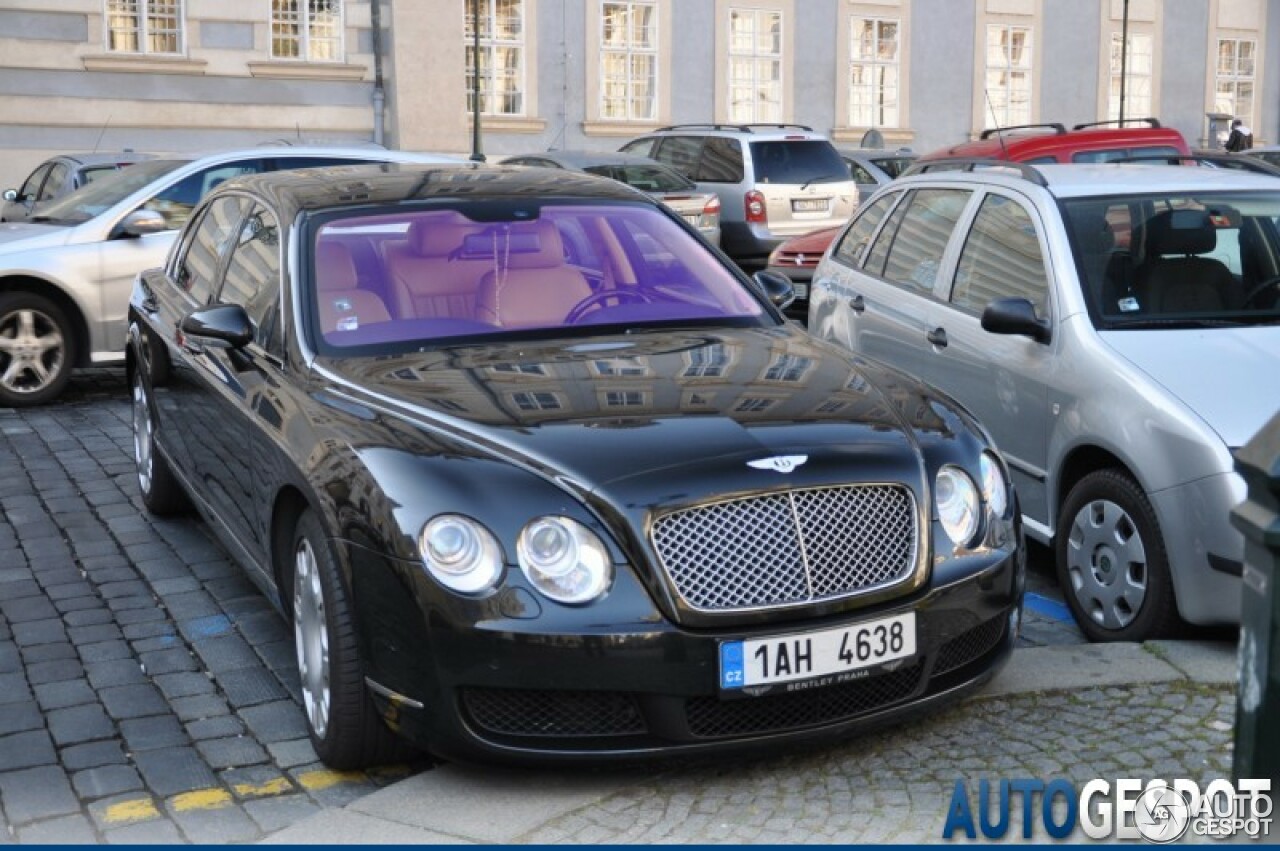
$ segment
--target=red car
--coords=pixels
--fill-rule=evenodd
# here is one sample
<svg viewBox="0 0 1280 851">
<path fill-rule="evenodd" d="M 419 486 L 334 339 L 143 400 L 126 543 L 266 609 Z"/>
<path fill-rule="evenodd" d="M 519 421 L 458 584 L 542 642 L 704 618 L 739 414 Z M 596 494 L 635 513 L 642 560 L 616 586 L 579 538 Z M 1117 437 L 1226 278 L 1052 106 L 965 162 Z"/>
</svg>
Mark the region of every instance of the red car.
<svg viewBox="0 0 1280 851">
<path fill-rule="evenodd" d="M 801 315 L 807 314 L 809 286 L 815 269 L 827 248 L 843 226 L 837 226 L 814 231 L 786 240 L 769 255 L 767 270 L 781 274 L 791 279 L 795 291 L 796 299 L 786 312 Z"/>
<path fill-rule="evenodd" d="M 1190 149 L 1181 133 L 1174 129 L 1164 127 L 1154 118 L 1126 120 L 1145 124 L 1141 127 L 1121 126 L 1114 121 L 1075 125 L 1069 132 L 1062 124 L 1041 124 L 983 130 L 979 139 L 925 154 L 918 159 L 920 163 L 960 158 L 999 159 L 1033 164 L 1106 162 L 1128 157 L 1154 155 L 1191 155 Z"/>
</svg>

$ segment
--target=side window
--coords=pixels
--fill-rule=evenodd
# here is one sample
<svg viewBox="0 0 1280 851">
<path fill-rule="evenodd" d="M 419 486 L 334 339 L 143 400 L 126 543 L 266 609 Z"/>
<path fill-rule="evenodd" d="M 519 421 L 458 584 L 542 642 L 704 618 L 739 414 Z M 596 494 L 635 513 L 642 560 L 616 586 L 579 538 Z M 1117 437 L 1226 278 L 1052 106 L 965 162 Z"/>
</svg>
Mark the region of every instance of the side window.
<svg viewBox="0 0 1280 851">
<path fill-rule="evenodd" d="M 620 152 L 641 156 L 651 156 L 654 143 L 654 139 L 650 137 L 636 140 L 626 144 L 620 148 Z"/>
<path fill-rule="evenodd" d="M 957 308 L 979 316 L 991 301 L 1003 298 L 1020 297 L 1031 301 L 1040 317 L 1048 316 L 1048 281 L 1039 239 L 1031 216 L 1023 206 L 1010 198 L 992 194 L 984 199 L 969 233 L 957 267 L 951 301 Z"/>
<path fill-rule="evenodd" d="M 175 274 L 175 284 L 199 304 L 207 304 L 214 290 L 218 269 L 221 261 L 236 236 L 239 223 L 250 202 L 242 197 L 228 196 L 219 199 L 207 207 L 177 263 Z"/>
<path fill-rule="evenodd" d="M 240 226 L 218 299 L 221 303 L 238 304 L 244 307 L 256 330 L 255 340 L 269 350 L 279 303 L 280 282 L 279 231 L 277 219 L 270 210 L 258 205 Z"/>
<path fill-rule="evenodd" d="M 262 161 L 256 159 L 215 166 L 190 175 L 164 190 L 143 204 L 141 208 L 159 212 L 173 229 L 182 228 L 189 219 L 194 208 L 206 194 L 228 179 L 245 174 L 259 173 L 264 170 Z"/>
<path fill-rule="evenodd" d="M 333 166 L 350 166 L 367 164 L 378 161 L 358 158 L 318 157 L 296 157 L 281 157 L 275 158 L 269 170 L 285 170 L 326 167 Z"/>
<path fill-rule="evenodd" d="M 880 231 L 866 256 L 864 267 L 866 272 L 883 278 L 886 260 L 908 205 L 903 202 L 896 206 L 885 225 Z"/>
<path fill-rule="evenodd" d="M 18 193 L 18 199 L 22 201 L 34 201 L 42 183 L 52 168 L 52 163 L 41 167 L 32 173 L 24 183 Z"/>
<path fill-rule="evenodd" d="M 695 175 L 702 146 L 702 139 L 698 137 L 688 137 L 674 136 L 662 139 L 653 157 L 691 179 L 696 179 Z"/>
<path fill-rule="evenodd" d="M 54 164 L 40 191 L 38 200 L 42 201 L 52 199 L 65 184 L 70 170 L 66 164 L 58 162 Z"/>
<path fill-rule="evenodd" d="M 925 293 L 933 292 L 943 255 L 952 233 L 972 193 L 968 190 L 946 189 L 923 189 L 915 192 L 910 199 L 888 254 L 884 274 L 886 279 Z"/>
<path fill-rule="evenodd" d="M 888 211 L 899 198 L 901 193 L 891 193 L 878 199 L 860 212 L 850 228 L 845 233 L 832 255 L 841 262 L 854 267 L 859 266 L 867 246 L 877 227 Z"/>
<path fill-rule="evenodd" d="M 864 185 L 869 184 L 877 184 L 876 178 L 860 164 L 855 162 L 849 161 L 852 177 L 855 183 Z"/>
<path fill-rule="evenodd" d="M 725 137 L 707 137 L 694 179 L 698 181 L 718 183 L 741 183 L 744 178 L 744 168 L 742 148 L 739 140 Z"/>
</svg>

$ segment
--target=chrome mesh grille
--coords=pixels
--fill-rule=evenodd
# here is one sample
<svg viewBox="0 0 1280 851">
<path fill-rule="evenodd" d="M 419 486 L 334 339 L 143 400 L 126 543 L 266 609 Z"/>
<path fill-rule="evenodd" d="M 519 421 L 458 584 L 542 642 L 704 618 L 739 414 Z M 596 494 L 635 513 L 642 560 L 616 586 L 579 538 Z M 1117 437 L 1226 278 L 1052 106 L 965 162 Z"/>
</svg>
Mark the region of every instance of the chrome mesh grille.
<svg viewBox="0 0 1280 851">
<path fill-rule="evenodd" d="M 662 564 L 681 598 L 695 609 L 716 612 L 787 605 L 853 594 L 905 580 L 913 570 L 917 550 L 915 504 L 910 490 L 900 485 L 852 485 L 791 491 L 709 504 L 675 511 L 654 521 L 652 540 Z"/>
</svg>

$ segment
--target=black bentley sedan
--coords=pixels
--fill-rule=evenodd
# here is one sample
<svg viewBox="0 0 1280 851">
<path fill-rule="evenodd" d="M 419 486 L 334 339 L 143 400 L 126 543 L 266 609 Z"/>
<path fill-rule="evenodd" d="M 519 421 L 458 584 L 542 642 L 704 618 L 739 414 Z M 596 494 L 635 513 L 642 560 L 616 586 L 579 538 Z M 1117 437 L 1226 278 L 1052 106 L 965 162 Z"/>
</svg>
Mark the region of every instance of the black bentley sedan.
<svg viewBox="0 0 1280 851">
<path fill-rule="evenodd" d="M 129 355 L 138 480 L 147 508 L 165 514 L 193 505 L 294 626 L 304 702 L 317 752 L 335 768 L 387 759 L 401 736 L 436 754 L 472 759 L 563 760 L 710 752 L 830 738 L 953 698 L 991 675 L 1008 656 L 1019 626 L 1024 562 L 1021 531 L 1005 467 L 981 427 L 951 401 L 908 376 L 818 341 L 779 314 L 790 288 L 765 273 L 750 281 L 659 203 L 610 180 L 560 171 L 467 166 L 337 168 L 255 176 L 224 183 L 195 212 L 165 266 L 138 277 L 129 312 Z"/>
</svg>

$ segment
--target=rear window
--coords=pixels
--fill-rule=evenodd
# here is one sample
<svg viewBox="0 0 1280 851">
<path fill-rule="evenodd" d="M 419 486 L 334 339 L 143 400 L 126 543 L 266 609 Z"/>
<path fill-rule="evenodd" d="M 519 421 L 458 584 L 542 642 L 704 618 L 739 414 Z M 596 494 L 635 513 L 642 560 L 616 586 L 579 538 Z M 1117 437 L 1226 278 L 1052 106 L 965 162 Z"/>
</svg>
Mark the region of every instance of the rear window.
<svg viewBox="0 0 1280 851">
<path fill-rule="evenodd" d="M 756 183 L 797 184 L 850 180 L 850 173 L 847 165 L 832 145 L 826 140 L 779 140 L 773 141 L 750 142 Z"/>
<path fill-rule="evenodd" d="M 1080 151 L 1072 154 L 1072 163 L 1104 163 L 1130 157 L 1165 156 L 1177 157 L 1181 155 L 1177 149 L 1171 146 L 1148 146 L 1141 147 L 1087 151 Z"/>
<path fill-rule="evenodd" d="M 692 190 L 695 186 L 690 180 L 672 170 L 650 165 L 603 165 L 583 167 L 585 172 L 613 179 L 645 192 L 671 192 Z"/>
</svg>

